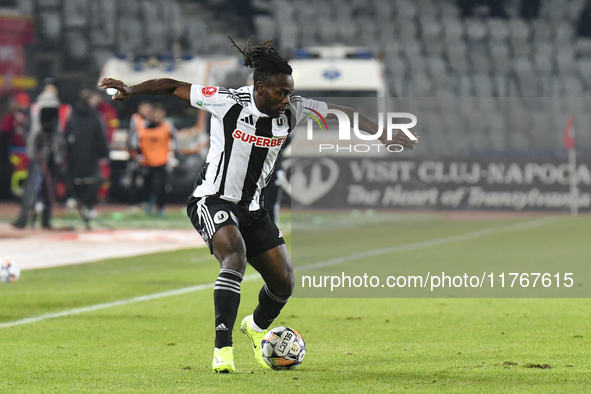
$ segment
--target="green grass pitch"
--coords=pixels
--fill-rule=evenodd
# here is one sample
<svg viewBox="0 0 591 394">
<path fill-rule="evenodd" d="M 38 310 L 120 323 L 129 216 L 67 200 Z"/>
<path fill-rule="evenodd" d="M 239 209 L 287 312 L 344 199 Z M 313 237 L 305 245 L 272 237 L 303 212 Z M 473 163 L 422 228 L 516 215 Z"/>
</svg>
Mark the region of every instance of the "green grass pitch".
<svg viewBox="0 0 591 394">
<path fill-rule="evenodd" d="M 212 289 L 208 288 L 184 294 L 137 302 L 37 322 L 0 328 L 0 393 L 57 393 L 78 392 L 101 393 L 249 393 L 416 392 L 483 393 L 530 392 L 589 392 L 591 385 L 591 326 L 591 301 L 584 298 L 292 298 L 274 325 L 288 325 L 299 331 L 306 341 L 307 353 L 303 363 L 296 371 L 263 371 L 254 361 L 247 339 L 234 327 L 236 374 L 215 376 L 210 369 L 214 335 Z M 73 266 L 25 271 L 18 283 L 0 285 L 0 324 L 27 318 L 215 282 L 219 266 L 205 249 L 163 253 Z M 591 248 L 587 239 L 590 217 L 574 219 L 563 217 L 548 225 L 520 231 L 519 243 L 529 246 L 520 252 L 506 233 L 411 251 L 417 265 L 436 256 L 462 264 L 463 260 L 495 253 L 494 260 L 529 259 L 540 261 L 551 258 L 589 262 Z M 436 216 L 406 215 L 400 223 L 405 235 L 392 239 L 392 245 L 435 239 L 446 234 L 458 234 L 530 220 L 523 218 L 471 221 L 454 221 Z M 383 233 L 383 223 L 365 219 L 366 226 L 338 226 L 339 220 L 349 222 L 355 218 L 311 219 L 319 227 L 325 226 L 342 240 L 354 239 L 354 231 Z M 238 322 L 254 309 L 262 280 L 244 281 Z M 332 251 L 309 252 L 310 263 L 357 251 L 349 243 Z M 359 245 L 359 251 L 380 245 Z M 473 252 L 464 257 L 466 248 Z"/>
</svg>

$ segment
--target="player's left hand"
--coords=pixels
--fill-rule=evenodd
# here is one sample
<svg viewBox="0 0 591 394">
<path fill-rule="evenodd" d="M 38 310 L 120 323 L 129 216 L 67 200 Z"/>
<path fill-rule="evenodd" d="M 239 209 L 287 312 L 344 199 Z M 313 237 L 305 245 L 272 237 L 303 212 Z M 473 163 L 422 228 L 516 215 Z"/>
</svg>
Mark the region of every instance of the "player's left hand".
<svg viewBox="0 0 591 394">
<path fill-rule="evenodd" d="M 118 93 L 112 96 L 112 100 L 125 100 L 133 97 L 133 93 L 131 87 L 130 87 L 121 81 L 116 79 L 110 78 L 103 78 L 98 84 L 99 87 L 105 89 L 112 88 L 118 90 Z"/>
<path fill-rule="evenodd" d="M 419 136 L 415 132 L 411 132 L 417 140 L 411 140 L 403 131 L 399 130 L 393 130 L 392 135 L 392 139 L 388 140 L 386 131 L 384 130 L 382 134 L 379 138 L 380 142 L 381 142 L 387 147 L 394 145 L 400 145 L 404 147 L 412 149 L 416 149 L 416 145 L 420 142 L 418 141 Z"/>
</svg>

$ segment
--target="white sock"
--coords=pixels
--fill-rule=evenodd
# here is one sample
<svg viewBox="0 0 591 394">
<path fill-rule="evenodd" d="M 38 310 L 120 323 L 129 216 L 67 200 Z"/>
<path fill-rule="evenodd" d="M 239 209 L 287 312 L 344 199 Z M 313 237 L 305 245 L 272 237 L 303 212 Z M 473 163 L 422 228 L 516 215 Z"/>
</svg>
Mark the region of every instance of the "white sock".
<svg viewBox="0 0 591 394">
<path fill-rule="evenodd" d="M 258 332 L 263 332 L 264 330 L 265 329 L 261 329 L 255 322 L 253 317 L 252 319 L 251 317 L 250 324 L 251 329 L 252 329 Z"/>
</svg>

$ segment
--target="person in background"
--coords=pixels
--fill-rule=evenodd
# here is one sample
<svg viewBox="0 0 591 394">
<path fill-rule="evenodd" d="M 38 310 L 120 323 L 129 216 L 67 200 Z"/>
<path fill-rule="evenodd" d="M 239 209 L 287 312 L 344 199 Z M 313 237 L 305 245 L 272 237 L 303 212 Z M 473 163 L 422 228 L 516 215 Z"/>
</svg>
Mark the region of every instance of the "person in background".
<svg viewBox="0 0 591 394">
<path fill-rule="evenodd" d="M 18 228 L 24 228 L 27 223 L 29 214 L 33 208 L 42 212 L 42 228 L 51 229 L 52 208 L 55 203 L 55 189 L 54 185 L 56 177 L 63 163 L 64 153 L 63 131 L 71 110 L 69 106 L 60 104 L 58 97 L 58 88 L 52 80 L 46 82 L 43 90 L 31 107 L 31 125 L 27 141 L 27 152 L 29 159 L 29 173 L 25 192 L 22 200 L 20 213 L 18 217 L 12 224 Z"/>
<path fill-rule="evenodd" d="M 97 192 L 102 180 L 99 163 L 108 157 L 109 150 L 103 122 L 99 114 L 95 109 L 98 103 L 98 95 L 90 90 L 86 89 L 81 91 L 78 101 L 74 107 L 65 132 L 66 149 L 68 162 L 68 182 L 72 195 L 76 200 L 79 211 L 88 228 L 90 220 L 96 218 L 94 207 L 97 201 Z"/>
<path fill-rule="evenodd" d="M 168 184 L 168 172 L 167 166 L 169 162 L 171 152 L 170 145 L 172 140 L 176 150 L 178 145 L 176 141 L 176 130 L 174 126 L 166 120 L 166 112 L 163 106 L 158 104 L 154 106 L 151 117 L 145 121 L 137 124 L 136 129 L 141 157 L 140 164 L 147 168 L 147 174 L 145 180 L 145 188 L 148 199 L 146 206 L 146 213 L 151 214 L 154 202 L 157 207 L 159 216 L 163 216 Z"/>
<path fill-rule="evenodd" d="M 26 144 L 26 130 L 29 116 L 30 98 L 26 93 L 20 92 L 13 97 L 10 106 L 10 110 L 2 119 L 0 125 L 0 200 L 12 199 L 12 179 L 13 169 L 10 157 L 10 148 L 15 147 L 25 148 Z"/>
<path fill-rule="evenodd" d="M 114 132 L 119 128 L 120 124 L 117 111 L 114 106 L 107 102 L 104 98 L 104 92 L 95 90 L 91 90 L 93 106 L 96 102 L 95 108 L 101 117 L 105 127 L 106 139 L 109 145 L 112 141 Z M 102 201 L 106 201 L 109 197 L 109 193 L 111 173 L 111 168 L 107 160 L 100 161 L 100 172 L 104 182 L 99 186 L 98 195 Z"/>
<path fill-rule="evenodd" d="M 105 128 L 106 139 L 108 143 L 112 142 L 113 135 L 115 131 L 119 128 L 120 122 L 118 117 L 118 113 L 114 106 L 108 102 L 104 98 L 104 93 L 101 91 L 95 91 L 91 91 L 92 97 L 91 99 L 95 109 L 99 114 L 104 122 Z"/>
<path fill-rule="evenodd" d="M 141 155 L 139 148 L 139 144 L 137 132 L 137 126 L 143 123 L 152 116 L 153 106 L 149 101 L 144 101 L 139 104 L 136 114 L 135 112 L 131 117 L 128 131 L 127 148 L 129 155 L 129 159 L 127 164 L 126 175 L 128 191 L 128 203 L 129 209 L 133 211 L 137 210 L 137 204 L 143 201 L 144 197 L 141 193 L 143 186 L 142 168 L 138 159 Z"/>
</svg>

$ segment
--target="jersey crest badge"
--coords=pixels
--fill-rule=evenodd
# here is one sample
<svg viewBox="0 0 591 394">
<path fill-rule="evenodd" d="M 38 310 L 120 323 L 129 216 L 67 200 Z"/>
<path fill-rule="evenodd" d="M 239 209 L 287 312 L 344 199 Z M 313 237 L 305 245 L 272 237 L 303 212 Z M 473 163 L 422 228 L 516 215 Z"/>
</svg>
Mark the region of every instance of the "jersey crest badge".
<svg viewBox="0 0 591 394">
<path fill-rule="evenodd" d="M 213 220 L 215 224 L 219 224 L 225 222 L 228 218 L 229 217 L 227 212 L 223 211 L 220 211 L 216 213 L 213 219 Z"/>
<path fill-rule="evenodd" d="M 218 89 L 215 87 L 209 86 L 205 86 L 207 87 L 202 87 L 202 93 L 204 97 L 210 97 L 217 93 Z"/>
<path fill-rule="evenodd" d="M 278 117 L 273 119 L 273 127 L 277 129 L 280 129 L 286 127 L 288 124 L 288 120 L 286 115 L 282 114 Z"/>
</svg>

